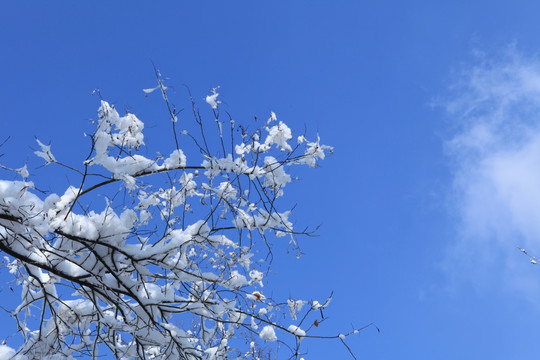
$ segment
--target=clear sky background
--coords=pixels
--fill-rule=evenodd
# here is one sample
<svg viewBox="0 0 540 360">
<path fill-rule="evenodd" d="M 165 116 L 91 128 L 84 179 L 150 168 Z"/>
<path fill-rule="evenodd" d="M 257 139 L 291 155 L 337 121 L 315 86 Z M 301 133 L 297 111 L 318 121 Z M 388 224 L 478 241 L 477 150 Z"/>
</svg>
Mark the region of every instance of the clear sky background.
<svg viewBox="0 0 540 360">
<path fill-rule="evenodd" d="M 168 146 L 162 134 L 169 129 L 165 110 L 159 96 L 144 98 L 141 89 L 155 86 L 151 59 L 175 88 L 172 98 L 179 103 L 188 99 L 182 84 L 187 84 L 202 107 L 208 90 L 219 85 L 223 107 L 240 122 L 252 123 L 254 114 L 266 120 L 270 110 L 299 133 L 306 127 L 312 139 L 319 132 L 323 143 L 335 146 L 335 153 L 316 170 L 297 173 L 302 179 L 289 188 L 290 201 L 298 203 L 295 219 L 298 225 L 321 225 L 319 237 L 302 240 L 303 258 L 284 253 L 275 262 L 266 290 L 275 296 L 322 300 L 333 290 L 334 298 L 321 331 L 332 334 L 374 322 L 382 333 L 369 329 L 347 341 L 359 359 L 535 359 L 540 352 L 540 268 L 532 266 L 516 245 L 540 256 L 540 20 L 540 3 L 533 1 L 205 1 L 199 2 L 85 1 L 1 1 L 0 6 L 0 141 L 10 135 L 0 164 L 16 168 L 28 162 L 31 172 L 40 164 L 33 154 L 34 137 L 50 142 L 56 158 L 75 165 L 86 154 L 88 143 L 82 133 L 93 131 L 88 119 L 95 118 L 100 99 L 90 93 L 98 87 L 104 99 L 135 113 L 148 126 L 147 143 L 152 150 Z M 306 342 L 307 359 L 348 359 L 347 350 L 338 342 Z M 67 185 L 69 178 L 31 178 L 37 186 L 58 191 Z M 4 286 L 1 299 L 8 299 L 9 290 Z M 15 179 L 13 175 L 2 173 L 4 179 Z"/>
</svg>

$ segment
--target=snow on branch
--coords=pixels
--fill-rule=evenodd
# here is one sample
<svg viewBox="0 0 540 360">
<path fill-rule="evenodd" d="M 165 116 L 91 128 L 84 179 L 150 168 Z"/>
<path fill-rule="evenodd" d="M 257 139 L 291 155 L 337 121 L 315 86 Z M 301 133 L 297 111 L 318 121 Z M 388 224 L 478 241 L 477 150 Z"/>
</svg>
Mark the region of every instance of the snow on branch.
<svg viewBox="0 0 540 360">
<path fill-rule="evenodd" d="M 52 146 L 43 144 L 40 140 L 36 138 L 36 142 L 40 145 L 41 151 L 37 151 L 33 152 L 39 157 L 42 158 L 46 161 L 45 165 L 56 162 L 55 158 L 51 152 L 51 147 Z"/>
<path fill-rule="evenodd" d="M 19 359 L 60 359 L 110 357 L 121 359 L 255 359 L 270 345 L 275 358 L 278 351 L 291 351 L 290 358 L 298 358 L 301 339 L 309 339 L 324 319 L 323 310 L 330 303 L 330 298 L 323 304 L 291 299 L 281 303 L 263 294 L 264 274 L 268 271 L 271 243 L 284 236 L 294 239 L 308 231 L 295 231 L 290 209 L 282 209 L 279 202 L 292 178 L 288 169 L 299 164 L 315 166 L 332 148 L 304 139 L 291 147 L 292 131 L 272 113 L 266 127 L 250 133 L 229 118 L 229 135 L 219 116 L 216 87 L 207 98 L 218 123 L 217 142 L 210 142 L 210 132 L 192 101 L 195 124 L 201 129 L 198 138 L 184 130 L 187 140 L 191 139 L 199 151 L 186 156 L 176 135 L 177 109 L 170 103 L 160 73 L 158 79 L 158 87 L 143 90 L 147 94 L 160 89 L 173 119 L 173 135 L 177 148 L 168 151 L 168 156 L 147 157 L 140 152 L 144 145 L 144 123 L 134 114 L 119 115 L 114 106 L 101 100 L 89 155 L 79 170 L 65 165 L 57 169 L 74 172 L 81 177 L 79 186 L 68 186 L 63 193 L 41 196 L 32 183 L 24 180 L 29 175 L 26 166 L 16 170 L 23 176 L 23 181 L 0 180 L 0 250 L 5 253 L 4 263 L 14 277 L 21 292 L 21 303 L 11 312 L 23 341 L 18 350 L 2 344 L 0 353 Z M 42 150 L 34 152 L 49 164 L 58 163 L 48 146 L 36 139 Z M 315 326 L 305 326 L 309 314 Z M 104 206 L 96 205 L 96 199 L 105 199 Z M 259 142 L 262 132 L 267 133 L 264 142 Z M 219 144 L 214 152 L 210 150 L 213 143 Z M 288 340 L 295 344 L 281 348 Z M 47 181 L 35 174 L 40 183 Z M 343 339 L 337 334 L 328 338 Z"/>
</svg>

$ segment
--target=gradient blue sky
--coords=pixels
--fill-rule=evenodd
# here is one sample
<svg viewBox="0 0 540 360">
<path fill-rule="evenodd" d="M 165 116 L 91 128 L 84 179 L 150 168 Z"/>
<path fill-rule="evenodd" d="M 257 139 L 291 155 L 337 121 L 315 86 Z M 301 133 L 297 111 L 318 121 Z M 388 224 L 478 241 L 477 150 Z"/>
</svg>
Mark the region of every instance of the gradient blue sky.
<svg viewBox="0 0 540 360">
<path fill-rule="evenodd" d="M 335 146 L 335 153 L 317 171 L 301 172 L 302 181 L 292 185 L 289 195 L 297 203 L 297 224 L 322 224 L 318 237 L 301 242 L 305 255 L 298 261 L 291 253 L 276 260 L 269 287 L 276 296 L 323 300 L 333 289 L 334 298 L 323 329 L 332 334 L 374 321 L 382 333 L 369 329 L 347 341 L 359 359 L 534 359 L 540 352 L 540 270 L 515 248 L 519 244 L 540 254 L 538 215 L 540 211 L 540 140 L 537 122 L 540 111 L 540 20 L 540 4 L 534 1 L 335 1 L 209 1 L 199 2 L 85 1 L 3 1 L 0 5 L 0 141 L 10 135 L 0 162 L 9 167 L 36 167 L 34 135 L 52 144 L 56 157 L 72 164 L 87 154 L 83 133 L 92 131 L 88 119 L 95 118 L 99 102 L 91 93 L 98 87 L 104 99 L 137 114 L 148 128 L 147 144 L 161 143 L 160 132 L 168 130 L 164 108 L 158 96 L 146 99 L 141 90 L 155 85 L 151 59 L 175 87 L 174 99 L 185 100 L 184 83 L 202 104 L 207 91 L 219 84 L 223 105 L 238 121 L 253 122 L 253 114 L 266 119 L 271 109 L 297 132 L 307 128 L 312 138 L 318 131 L 324 143 Z M 347 351 L 339 342 L 306 342 L 307 359 L 347 359 Z M 66 178 L 33 178 L 38 187 L 60 189 L 67 184 Z"/>
</svg>

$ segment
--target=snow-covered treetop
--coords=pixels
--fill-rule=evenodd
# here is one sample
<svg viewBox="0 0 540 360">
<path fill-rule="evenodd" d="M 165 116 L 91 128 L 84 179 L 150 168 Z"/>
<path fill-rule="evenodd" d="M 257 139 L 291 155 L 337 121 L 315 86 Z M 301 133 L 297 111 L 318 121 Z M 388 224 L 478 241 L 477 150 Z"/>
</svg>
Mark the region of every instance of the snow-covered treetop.
<svg viewBox="0 0 540 360">
<path fill-rule="evenodd" d="M 142 156 L 144 123 L 133 114 L 120 115 L 111 103 L 101 101 L 91 145 L 91 155 L 81 163 L 80 186 L 68 186 L 63 193 L 43 196 L 36 190 L 26 166 L 15 170 L 23 178 L 19 181 L 0 180 L 0 249 L 6 255 L 4 260 L 21 289 L 21 303 L 12 312 L 23 340 L 21 347 L 0 346 L 0 352 L 16 359 L 65 359 L 80 356 L 92 358 L 108 353 L 119 359 L 260 359 L 268 343 L 284 344 L 293 340 L 289 348 L 293 358 L 299 356 L 300 340 L 310 336 L 309 331 L 318 320 L 308 320 L 307 314 L 319 315 L 328 304 L 291 299 L 280 303 L 263 295 L 264 274 L 268 269 L 267 257 L 256 254 L 277 238 L 287 237 L 292 244 L 296 244 L 296 236 L 306 232 L 294 230 L 290 209 L 280 209 L 278 202 L 291 180 L 289 169 L 295 165 L 316 166 L 332 148 L 301 136 L 294 142 L 291 129 L 272 112 L 264 128 L 239 135 L 234 121 L 220 119 L 217 87 L 206 99 L 215 118 L 219 149 L 212 153 L 207 142 L 211 125 L 203 122 L 193 101 L 193 115 L 201 130 L 199 137 L 184 131 L 182 139 L 195 143 L 200 152 L 186 155 L 179 145 L 176 128 L 182 121 L 167 98 L 167 89 L 158 74 L 158 86 L 144 92 L 160 90 L 168 107 L 177 148 L 170 151 L 168 156 Z M 52 166 L 61 165 L 62 154 L 53 155 L 54 148 L 37 140 L 40 150 L 35 153 Z M 100 194 L 107 200 L 101 209 L 89 204 L 93 194 Z"/>
</svg>

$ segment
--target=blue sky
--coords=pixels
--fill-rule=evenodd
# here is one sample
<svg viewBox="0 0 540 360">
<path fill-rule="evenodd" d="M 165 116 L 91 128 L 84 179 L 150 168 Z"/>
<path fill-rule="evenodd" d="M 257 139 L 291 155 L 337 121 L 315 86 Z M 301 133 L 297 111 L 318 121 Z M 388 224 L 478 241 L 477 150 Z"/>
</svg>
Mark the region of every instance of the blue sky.
<svg viewBox="0 0 540 360">
<path fill-rule="evenodd" d="M 166 114 L 158 96 L 145 99 L 141 90 L 155 85 L 152 60 L 175 88 L 173 96 L 181 102 L 187 97 L 182 85 L 186 83 L 202 105 L 208 90 L 219 85 L 224 108 L 237 119 L 249 123 L 255 115 L 265 119 L 271 109 L 296 132 L 319 133 L 323 143 L 335 146 L 335 153 L 316 171 L 301 172 L 289 195 L 298 205 L 295 217 L 297 224 L 321 224 L 318 237 L 301 241 L 304 256 L 298 260 L 290 253 L 275 261 L 269 286 L 276 296 L 322 299 L 334 290 L 334 298 L 324 330 L 332 333 L 373 322 L 382 330 L 381 334 L 369 329 L 347 341 L 359 359 L 501 359 L 534 357 L 540 352 L 540 272 L 515 247 L 519 245 L 540 256 L 540 227 L 536 218 L 540 211 L 540 141 L 538 121 L 540 110 L 540 38 L 539 5 L 532 1 L 481 1 L 445 2 L 423 1 L 334 1 L 239 1 L 171 2 L 32 2 L 4 1 L 0 6 L 0 110 L 0 141 L 10 135 L 0 162 L 9 167 L 36 166 L 34 136 L 53 145 L 55 155 L 74 165 L 88 150 L 82 133 L 92 131 L 88 119 L 95 118 L 100 99 L 90 95 L 95 88 L 119 109 L 129 109 L 146 123 L 149 148 L 161 146 Z M 347 351 L 339 343 L 308 342 L 308 359 L 348 358 Z M 69 178 L 33 178 L 33 182 L 54 190 L 64 188 Z"/>
</svg>

